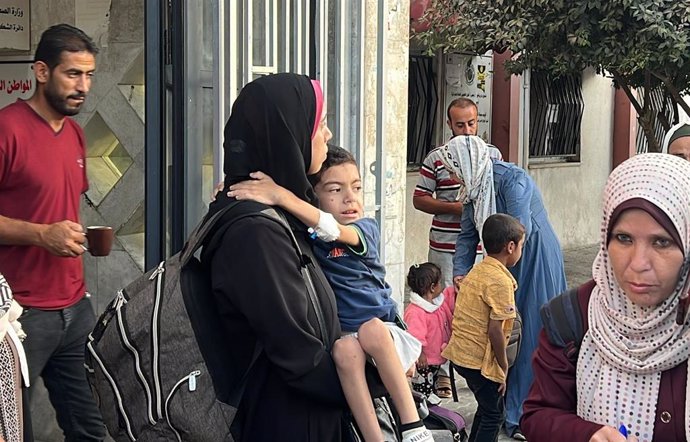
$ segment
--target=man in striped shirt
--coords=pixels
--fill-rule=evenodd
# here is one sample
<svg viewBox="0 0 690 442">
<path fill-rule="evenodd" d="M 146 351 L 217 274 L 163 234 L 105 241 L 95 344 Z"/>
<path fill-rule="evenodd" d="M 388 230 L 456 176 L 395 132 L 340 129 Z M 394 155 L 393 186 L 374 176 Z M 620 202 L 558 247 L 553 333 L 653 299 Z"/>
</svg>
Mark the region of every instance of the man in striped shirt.
<svg viewBox="0 0 690 442">
<path fill-rule="evenodd" d="M 441 268 L 444 287 L 453 285 L 453 256 L 455 252 L 456 241 L 460 230 L 460 220 L 463 208 L 462 202 L 456 201 L 461 184 L 451 178 L 449 173 L 442 164 L 441 158 L 442 152 L 439 148 L 434 148 L 425 158 L 420 169 L 420 177 L 413 195 L 413 205 L 418 210 L 434 215 L 429 236 L 429 245 L 428 260 Z M 471 100 L 466 98 L 457 98 L 451 102 L 447 110 L 447 123 L 454 136 L 463 135 L 477 135 L 478 106 Z M 490 155 L 492 159 L 501 159 L 500 151 L 491 145 Z"/>
</svg>

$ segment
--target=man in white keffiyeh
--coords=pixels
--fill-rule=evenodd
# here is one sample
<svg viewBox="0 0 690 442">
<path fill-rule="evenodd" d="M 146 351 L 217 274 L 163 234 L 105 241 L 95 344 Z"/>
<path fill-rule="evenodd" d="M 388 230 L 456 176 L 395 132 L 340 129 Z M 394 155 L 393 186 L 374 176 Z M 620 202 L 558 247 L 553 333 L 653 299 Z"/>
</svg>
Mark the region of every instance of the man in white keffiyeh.
<svg viewBox="0 0 690 442">
<path fill-rule="evenodd" d="M 687 363 L 690 352 L 690 322 L 687 315 L 690 263 L 690 163 L 673 156 L 661 154 L 642 154 L 627 160 L 611 173 L 604 192 L 601 246 L 593 265 L 593 285 L 585 313 L 588 327 L 581 345 L 575 369 L 558 368 L 559 375 L 551 375 L 542 370 L 544 362 L 553 365 L 564 363 L 542 334 L 535 358 L 535 381 L 525 406 L 523 428 L 532 442 L 531 434 L 540 434 L 534 440 L 549 440 L 557 434 L 579 434 L 584 438 L 575 440 L 625 440 L 617 434 L 617 428 L 622 425 L 641 442 L 664 441 L 690 441 L 690 402 Z M 565 399 L 552 396 L 559 387 L 561 392 L 576 388 L 576 396 Z M 581 287 L 577 297 L 586 298 Z M 561 424 L 557 430 L 552 423 L 557 421 Z"/>
</svg>

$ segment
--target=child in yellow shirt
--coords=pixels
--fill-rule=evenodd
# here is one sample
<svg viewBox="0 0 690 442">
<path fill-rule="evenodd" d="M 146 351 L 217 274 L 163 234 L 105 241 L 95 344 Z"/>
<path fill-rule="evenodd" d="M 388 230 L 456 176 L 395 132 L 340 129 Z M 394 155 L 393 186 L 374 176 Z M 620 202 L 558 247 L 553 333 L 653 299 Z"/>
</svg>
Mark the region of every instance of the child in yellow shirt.
<svg viewBox="0 0 690 442">
<path fill-rule="evenodd" d="M 506 347 L 516 314 L 514 293 L 518 285 L 507 268 L 514 266 L 521 258 L 525 235 L 525 230 L 518 220 L 507 214 L 495 214 L 486 219 L 482 229 L 482 239 L 488 256 L 473 268 L 461 282 L 454 311 L 451 338 L 442 355 L 451 361 L 456 371 L 465 378 L 478 403 L 478 408 L 474 418 L 469 441 L 496 441 L 501 427 L 505 419 L 505 409 L 504 398 L 508 365 Z"/>
</svg>

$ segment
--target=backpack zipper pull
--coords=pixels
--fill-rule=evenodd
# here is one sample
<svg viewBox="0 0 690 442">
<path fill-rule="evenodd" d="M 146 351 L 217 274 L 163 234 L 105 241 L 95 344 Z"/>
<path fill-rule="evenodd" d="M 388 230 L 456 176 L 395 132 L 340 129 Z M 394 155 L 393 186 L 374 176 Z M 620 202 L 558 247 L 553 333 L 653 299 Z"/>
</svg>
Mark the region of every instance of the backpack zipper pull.
<svg viewBox="0 0 690 442">
<path fill-rule="evenodd" d="M 165 271 L 165 261 L 162 261 L 154 271 L 153 271 L 149 277 L 149 280 L 153 280 L 157 278 L 158 276 L 159 275 Z"/>
<path fill-rule="evenodd" d="M 197 386 L 197 377 L 201 374 L 200 370 L 195 370 L 189 374 L 188 383 L 188 388 L 190 392 L 192 392 L 196 390 Z"/>
<path fill-rule="evenodd" d="M 123 305 L 127 303 L 127 299 L 125 297 L 122 289 L 119 289 L 117 293 L 115 302 L 114 307 L 117 310 L 121 309 Z"/>
</svg>

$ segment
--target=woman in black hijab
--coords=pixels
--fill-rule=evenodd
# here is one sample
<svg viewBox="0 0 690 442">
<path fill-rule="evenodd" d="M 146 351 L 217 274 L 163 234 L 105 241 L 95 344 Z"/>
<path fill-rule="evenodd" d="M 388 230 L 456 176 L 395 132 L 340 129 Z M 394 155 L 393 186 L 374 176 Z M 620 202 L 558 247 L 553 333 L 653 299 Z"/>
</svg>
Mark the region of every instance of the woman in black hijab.
<svg viewBox="0 0 690 442">
<path fill-rule="evenodd" d="M 341 441 L 341 418 L 346 405 L 330 350 L 333 342 L 341 335 L 334 296 L 319 267 L 310 263 L 309 269 L 323 317 L 324 332 L 322 332 L 300 271 L 300 260 L 286 230 L 273 220 L 258 216 L 249 216 L 237 221 L 217 240 L 204 249 L 201 262 L 211 272 L 212 288 L 224 326 L 224 340 L 234 362 L 225 372 L 229 383 L 236 386 L 247 370 L 258 344 L 262 351 L 246 376 L 246 386 L 232 430 L 236 441 Z M 305 77 L 293 74 L 278 74 L 260 78 L 245 86 L 233 106 L 232 114 L 225 128 L 225 186 L 248 178 L 250 172 L 261 170 L 305 201 L 315 203 L 315 195 L 306 175 L 318 172 L 326 156 L 326 143 L 332 136 L 325 123 L 321 86 Z M 296 219 L 286 216 L 303 253 L 314 262 L 306 227 Z M 228 216 L 257 213 L 268 206 L 244 200 L 230 210 Z M 233 201 L 220 191 L 208 212 L 213 214 Z"/>
</svg>

